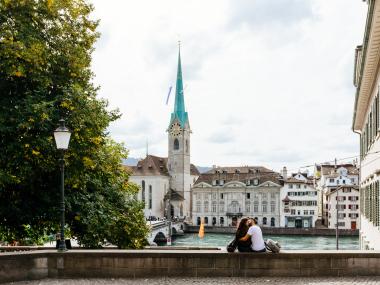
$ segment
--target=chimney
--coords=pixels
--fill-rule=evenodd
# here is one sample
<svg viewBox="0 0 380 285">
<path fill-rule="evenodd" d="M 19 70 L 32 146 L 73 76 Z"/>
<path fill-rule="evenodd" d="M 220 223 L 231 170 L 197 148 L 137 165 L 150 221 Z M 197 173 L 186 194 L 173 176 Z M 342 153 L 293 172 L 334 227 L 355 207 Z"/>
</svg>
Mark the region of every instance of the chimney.
<svg viewBox="0 0 380 285">
<path fill-rule="evenodd" d="M 287 178 L 287 170 L 286 166 L 284 166 L 282 172 L 282 174 L 285 181 Z"/>
</svg>

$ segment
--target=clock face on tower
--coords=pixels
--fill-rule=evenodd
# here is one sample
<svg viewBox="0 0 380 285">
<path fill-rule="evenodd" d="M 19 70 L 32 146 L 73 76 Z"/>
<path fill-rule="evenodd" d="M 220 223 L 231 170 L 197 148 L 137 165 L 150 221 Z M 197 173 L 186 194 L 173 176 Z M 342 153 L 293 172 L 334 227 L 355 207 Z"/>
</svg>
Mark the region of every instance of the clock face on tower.
<svg viewBox="0 0 380 285">
<path fill-rule="evenodd" d="M 177 121 L 175 124 L 174 122 L 171 126 L 170 130 L 170 134 L 174 137 L 178 137 L 181 133 L 181 127 Z"/>
</svg>

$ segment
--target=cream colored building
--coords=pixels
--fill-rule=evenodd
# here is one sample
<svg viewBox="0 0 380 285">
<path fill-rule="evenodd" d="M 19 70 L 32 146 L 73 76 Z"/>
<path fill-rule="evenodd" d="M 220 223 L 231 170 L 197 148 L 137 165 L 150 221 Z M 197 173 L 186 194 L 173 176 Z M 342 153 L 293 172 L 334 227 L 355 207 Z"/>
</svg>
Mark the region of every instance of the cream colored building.
<svg viewBox="0 0 380 285">
<path fill-rule="evenodd" d="M 369 249 L 380 250 L 380 189 L 379 185 L 380 181 L 380 134 L 379 113 L 380 74 L 379 69 L 380 51 L 380 0 L 368 0 L 368 11 L 363 40 L 362 44 L 356 48 L 355 59 L 354 84 L 356 88 L 352 130 L 360 135 L 360 241 L 361 249 Z"/>
<path fill-rule="evenodd" d="M 206 173 L 201 174 L 192 189 L 193 201 L 193 225 L 200 225 L 202 218 L 206 225 L 215 226 L 236 226 L 241 217 L 257 217 L 260 225 L 266 227 L 280 227 L 280 200 L 281 178 L 280 174 L 268 169 L 264 167 L 248 166 L 243 167 L 216 167 Z"/>
</svg>

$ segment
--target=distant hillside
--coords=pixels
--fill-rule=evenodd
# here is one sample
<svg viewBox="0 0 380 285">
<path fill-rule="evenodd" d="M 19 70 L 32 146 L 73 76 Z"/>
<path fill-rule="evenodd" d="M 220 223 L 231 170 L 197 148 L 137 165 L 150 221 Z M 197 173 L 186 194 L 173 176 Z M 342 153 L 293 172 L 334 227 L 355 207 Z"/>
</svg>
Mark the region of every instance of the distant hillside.
<svg viewBox="0 0 380 285">
<path fill-rule="evenodd" d="M 130 158 L 124 159 L 123 159 L 122 163 L 123 165 L 132 166 L 136 166 L 138 162 L 140 159 L 135 158 L 131 157 Z M 208 167 L 196 166 L 200 173 L 204 173 L 212 169 L 212 167 Z"/>
<path fill-rule="evenodd" d="M 132 166 L 136 166 L 139 160 L 140 159 L 132 158 L 126 158 L 128 159 L 123 159 L 122 162 L 123 165 Z"/>
<path fill-rule="evenodd" d="M 212 167 L 208 167 L 196 166 L 200 173 L 204 173 L 212 169 Z"/>
</svg>

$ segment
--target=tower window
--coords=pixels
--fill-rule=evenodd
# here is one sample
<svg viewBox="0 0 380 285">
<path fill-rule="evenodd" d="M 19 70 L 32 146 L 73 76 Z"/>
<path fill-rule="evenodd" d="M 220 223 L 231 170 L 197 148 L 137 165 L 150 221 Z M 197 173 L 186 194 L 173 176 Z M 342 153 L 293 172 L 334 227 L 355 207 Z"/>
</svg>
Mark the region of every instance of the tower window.
<svg viewBox="0 0 380 285">
<path fill-rule="evenodd" d="M 174 141 L 174 150 L 179 150 L 179 140 L 176 138 Z"/>
<path fill-rule="evenodd" d="M 188 153 L 189 152 L 188 141 L 187 139 L 185 142 L 186 149 L 186 153 Z"/>
</svg>

